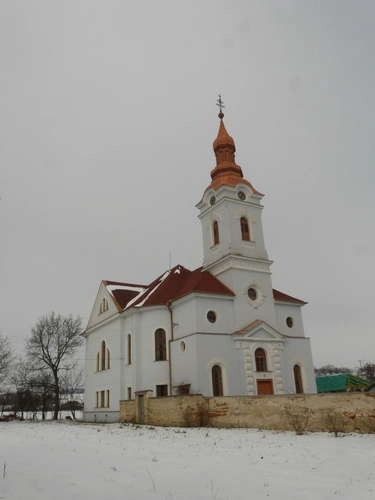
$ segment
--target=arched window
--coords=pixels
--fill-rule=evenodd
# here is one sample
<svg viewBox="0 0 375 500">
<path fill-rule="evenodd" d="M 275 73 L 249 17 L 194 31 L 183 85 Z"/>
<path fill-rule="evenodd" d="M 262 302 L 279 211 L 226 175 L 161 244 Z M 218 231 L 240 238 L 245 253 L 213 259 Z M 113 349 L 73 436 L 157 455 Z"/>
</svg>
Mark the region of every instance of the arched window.
<svg viewBox="0 0 375 500">
<path fill-rule="evenodd" d="M 268 371 L 267 368 L 267 361 L 266 354 L 264 350 L 260 348 L 258 348 L 255 352 L 256 371 L 259 372 L 264 372 Z"/>
<path fill-rule="evenodd" d="M 100 314 L 104 312 L 109 308 L 108 304 L 108 300 L 105 298 L 103 298 L 100 304 L 100 308 L 99 313 Z"/>
<path fill-rule="evenodd" d="M 100 347 L 99 351 L 96 356 L 96 371 L 102 371 L 111 368 L 111 357 L 109 348 L 106 346 L 106 342 L 103 340 L 100 345 Z"/>
<path fill-rule="evenodd" d="M 214 365 L 212 369 L 212 378 L 213 392 L 213 396 L 223 396 L 223 391 L 222 374 L 221 367 L 218 365 Z"/>
<path fill-rule="evenodd" d="M 106 349 L 106 345 L 105 341 L 102 341 L 101 348 L 101 370 L 105 370 L 106 366 L 105 368 Z"/>
<path fill-rule="evenodd" d="M 130 364 L 132 363 L 131 342 L 131 336 L 132 335 L 128 334 L 127 339 L 127 363 Z"/>
<path fill-rule="evenodd" d="M 299 365 L 294 365 L 293 370 L 294 374 L 295 386 L 297 395 L 298 394 L 302 394 L 304 393 L 303 388 L 302 377 L 301 373 L 301 369 Z"/>
<path fill-rule="evenodd" d="M 166 360 L 167 359 L 166 354 L 166 333 L 164 329 L 160 328 L 156 330 L 155 335 L 155 360 L 158 361 Z"/>
<path fill-rule="evenodd" d="M 220 244 L 219 243 L 219 229 L 218 222 L 215 220 L 213 223 L 213 241 L 214 245 Z"/>
<path fill-rule="evenodd" d="M 241 217 L 240 221 L 241 231 L 242 240 L 246 241 L 250 241 L 250 236 L 249 225 L 248 221 L 245 217 Z"/>
</svg>

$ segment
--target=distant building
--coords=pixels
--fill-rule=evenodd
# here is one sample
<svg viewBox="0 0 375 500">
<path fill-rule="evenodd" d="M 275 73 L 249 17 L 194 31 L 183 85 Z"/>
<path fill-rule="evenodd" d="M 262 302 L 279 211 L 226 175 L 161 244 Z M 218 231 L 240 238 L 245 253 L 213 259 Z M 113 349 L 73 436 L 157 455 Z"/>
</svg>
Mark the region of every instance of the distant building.
<svg viewBox="0 0 375 500">
<path fill-rule="evenodd" d="M 345 392 L 361 391 L 362 392 L 373 392 L 374 383 L 365 379 L 355 376 L 351 374 L 333 374 L 335 375 L 320 376 L 316 377 L 317 392 L 320 393 Z"/>
<path fill-rule="evenodd" d="M 316 388 L 310 342 L 304 335 L 301 310 L 305 302 L 273 289 L 271 279 L 271 264 L 265 248 L 261 217 L 263 196 L 243 176 L 241 167 L 235 163 L 235 143 L 227 133 L 220 110 L 220 125 L 218 135 L 213 145 L 217 165 L 211 172 L 211 182 L 197 205 L 203 233 L 203 266 L 193 271 L 178 265 L 164 273 L 149 285 L 143 285 L 106 281 L 101 283 L 86 331 L 86 376 L 84 420 L 113 421 L 119 419 L 119 400 L 133 399 L 136 391 L 150 390 L 155 397 L 186 393 L 201 393 L 205 396 L 316 393 Z"/>
</svg>

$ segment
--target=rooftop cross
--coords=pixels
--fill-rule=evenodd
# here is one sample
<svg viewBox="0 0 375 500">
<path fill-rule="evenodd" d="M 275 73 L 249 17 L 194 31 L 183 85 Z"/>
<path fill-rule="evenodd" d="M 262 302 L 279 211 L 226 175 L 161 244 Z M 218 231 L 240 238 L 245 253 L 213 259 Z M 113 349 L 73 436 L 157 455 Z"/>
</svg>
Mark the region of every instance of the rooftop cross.
<svg viewBox="0 0 375 500">
<path fill-rule="evenodd" d="M 225 108 L 224 104 L 221 98 L 221 95 L 219 95 L 219 97 L 217 101 L 216 105 L 219 106 L 220 110 L 219 117 L 221 119 L 224 117 L 224 113 L 222 112 L 222 108 Z"/>
</svg>

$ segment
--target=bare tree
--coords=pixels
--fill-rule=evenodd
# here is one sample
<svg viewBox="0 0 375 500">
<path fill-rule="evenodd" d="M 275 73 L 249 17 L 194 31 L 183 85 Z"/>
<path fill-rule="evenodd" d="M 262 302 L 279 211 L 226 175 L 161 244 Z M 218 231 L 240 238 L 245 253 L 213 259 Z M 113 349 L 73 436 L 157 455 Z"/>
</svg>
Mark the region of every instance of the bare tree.
<svg viewBox="0 0 375 500">
<path fill-rule="evenodd" d="M 14 394 L 9 390 L 4 390 L 0 395 L 0 410 L 1 410 L 0 414 L 0 418 L 2 418 L 5 410 L 10 407 L 14 397 Z"/>
<path fill-rule="evenodd" d="M 10 342 L 8 338 L 3 336 L 0 332 L 0 389 L 9 377 L 11 372 L 14 360 L 13 350 L 12 350 Z"/>
<path fill-rule="evenodd" d="M 353 373 L 353 369 L 346 367 L 337 367 L 333 365 L 329 364 L 328 364 L 318 368 L 314 369 L 316 377 L 317 376 L 324 376 L 338 374 L 351 374 Z"/>
<path fill-rule="evenodd" d="M 42 419 L 45 420 L 46 411 L 54 400 L 54 392 L 55 388 L 54 381 L 51 371 L 47 369 L 35 369 L 25 360 L 19 359 L 15 366 L 12 376 L 12 382 L 16 392 L 15 394 L 16 410 L 19 411 L 30 410 L 35 411 L 42 411 Z"/>
<path fill-rule="evenodd" d="M 357 374 L 358 376 L 373 382 L 375 382 L 375 364 L 373 363 L 366 362 L 357 369 Z"/>
<path fill-rule="evenodd" d="M 63 368 L 68 370 L 74 366 L 74 362 L 72 359 L 78 349 L 83 343 L 83 339 L 80 335 L 81 331 L 81 317 L 74 318 L 70 315 L 65 317 L 51 313 L 40 318 L 35 326 L 31 330 L 31 335 L 26 341 L 26 357 L 33 371 L 50 371 L 53 377 L 54 401 L 54 420 L 58 419 L 60 396 L 60 385 L 59 378 L 60 372 Z"/>
<path fill-rule="evenodd" d="M 45 420 L 47 411 L 50 407 L 51 402 L 54 401 L 54 390 L 55 390 L 53 378 L 51 371 L 45 370 L 41 370 L 35 376 L 30 378 L 29 381 L 30 386 L 37 397 L 38 403 L 38 410 L 42 412 L 42 420 Z"/>
<path fill-rule="evenodd" d="M 63 396 L 64 403 L 64 407 L 70 411 L 74 419 L 76 418 L 75 412 L 83 407 L 83 386 L 84 388 L 83 379 L 83 368 L 76 366 L 71 369 L 64 372 L 61 378 L 61 393 Z"/>
</svg>

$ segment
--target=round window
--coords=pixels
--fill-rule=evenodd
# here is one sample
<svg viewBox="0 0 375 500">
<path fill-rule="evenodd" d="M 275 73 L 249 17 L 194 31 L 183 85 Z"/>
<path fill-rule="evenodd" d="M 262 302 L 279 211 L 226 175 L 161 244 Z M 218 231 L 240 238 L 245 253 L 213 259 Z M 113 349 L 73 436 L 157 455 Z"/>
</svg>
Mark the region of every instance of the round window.
<svg viewBox="0 0 375 500">
<path fill-rule="evenodd" d="M 251 287 L 250 289 L 249 287 L 247 294 L 248 292 L 248 298 L 249 296 L 250 300 L 255 301 L 257 298 L 257 293 L 256 289 Z"/>
<path fill-rule="evenodd" d="M 216 322 L 217 316 L 216 318 L 216 313 L 213 311 L 209 311 L 207 314 L 207 318 L 209 322 L 214 323 Z"/>
<path fill-rule="evenodd" d="M 287 317 L 286 319 L 286 323 L 289 328 L 293 328 L 294 324 L 294 321 L 292 317 Z"/>
<path fill-rule="evenodd" d="M 216 200 L 215 196 L 212 196 L 210 199 L 210 204 L 211 206 L 215 204 Z"/>
<path fill-rule="evenodd" d="M 185 342 L 183 341 L 181 341 L 180 344 L 180 352 L 183 353 L 185 352 L 186 346 Z"/>
<path fill-rule="evenodd" d="M 238 193 L 238 198 L 243 201 L 246 199 L 246 196 L 244 192 L 240 191 Z"/>
</svg>

